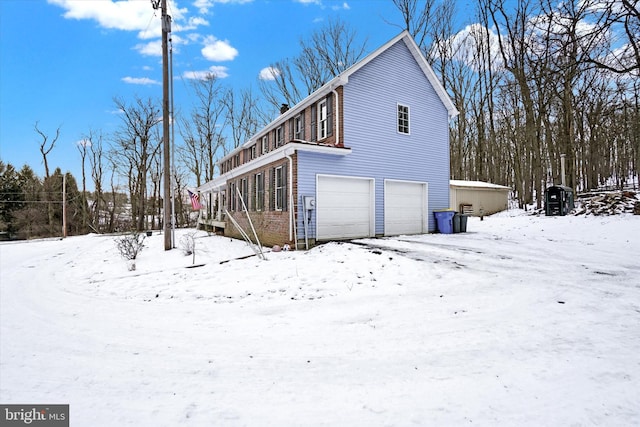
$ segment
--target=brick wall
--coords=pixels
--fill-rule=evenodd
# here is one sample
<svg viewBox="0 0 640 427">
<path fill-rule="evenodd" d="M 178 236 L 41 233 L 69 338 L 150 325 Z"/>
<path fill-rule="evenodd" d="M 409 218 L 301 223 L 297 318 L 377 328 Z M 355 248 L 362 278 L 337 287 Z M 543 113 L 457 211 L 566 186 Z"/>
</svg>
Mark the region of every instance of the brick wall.
<svg viewBox="0 0 640 427">
<path fill-rule="evenodd" d="M 268 246 L 289 244 L 293 247 L 293 240 L 289 240 L 289 214 L 290 208 L 297 212 L 297 166 L 296 155 L 291 155 L 293 162 L 293 208 L 289 196 L 289 173 L 286 177 L 287 181 L 287 209 L 280 211 L 273 210 L 271 194 L 274 190 L 270 181 L 270 169 L 283 165 L 290 167 L 288 159 L 282 159 L 255 170 L 233 178 L 233 182 L 239 182 L 243 177 L 248 179 L 249 198 L 253 197 L 255 183 L 253 179 L 254 174 L 262 172 L 265 178 L 265 186 L 264 207 L 263 211 L 256 211 L 251 200 L 248 207 L 251 221 L 262 244 Z M 229 212 L 247 234 L 254 240 L 253 234 L 246 213 L 241 210 L 241 206 L 238 206 L 235 212 Z M 227 221 L 224 235 L 232 237 L 242 239 L 242 235 L 231 222 Z"/>
</svg>

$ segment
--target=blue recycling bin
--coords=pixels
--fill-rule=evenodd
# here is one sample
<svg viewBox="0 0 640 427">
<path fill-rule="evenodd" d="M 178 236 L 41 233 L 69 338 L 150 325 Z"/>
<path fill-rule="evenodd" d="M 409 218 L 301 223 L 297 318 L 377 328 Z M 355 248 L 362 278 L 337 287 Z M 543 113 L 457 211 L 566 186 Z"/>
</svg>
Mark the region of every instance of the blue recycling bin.
<svg viewBox="0 0 640 427">
<path fill-rule="evenodd" d="M 453 219 L 456 211 L 447 210 L 442 211 L 434 211 L 434 215 L 436 220 L 437 226 L 438 231 L 443 234 L 453 234 Z"/>
</svg>

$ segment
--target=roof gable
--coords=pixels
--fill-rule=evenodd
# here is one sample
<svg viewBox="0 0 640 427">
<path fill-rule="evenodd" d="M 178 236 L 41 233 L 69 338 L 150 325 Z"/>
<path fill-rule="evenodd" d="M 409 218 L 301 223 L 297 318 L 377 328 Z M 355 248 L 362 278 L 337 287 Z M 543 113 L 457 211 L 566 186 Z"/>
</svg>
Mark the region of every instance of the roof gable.
<svg viewBox="0 0 640 427">
<path fill-rule="evenodd" d="M 307 107 L 320 99 L 340 86 L 347 84 L 350 76 L 354 74 L 397 43 L 403 41 L 418 65 L 434 89 L 438 97 L 447 110 L 450 119 L 458 115 L 458 111 L 453 102 L 438 79 L 435 73 L 422 54 L 420 49 L 411 36 L 409 32 L 405 30 L 371 53 L 338 75 L 294 106 L 279 116 L 267 125 L 241 145 L 222 158 L 220 162 L 225 160 L 236 154 L 243 149 L 249 147 L 260 137 L 278 125 L 297 115 Z"/>
<path fill-rule="evenodd" d="M 434 89 L 439 98 L 444 105 L 448 112 L 449 117 L 452 118 L 458 115 L 458 111 L 442 85 L 435 74 L 435 73 L 422 54 L 418 46 L 409 33 L 405 30 L 382 46 L 346 70 L 327 84 L 329 85 L 335 80 L 339 79 L 346 83 L 351 75 L 358 71 L 391 47 L 400 41 L 404 42 L 407 47 L 424 74 Z"/>
</svg>

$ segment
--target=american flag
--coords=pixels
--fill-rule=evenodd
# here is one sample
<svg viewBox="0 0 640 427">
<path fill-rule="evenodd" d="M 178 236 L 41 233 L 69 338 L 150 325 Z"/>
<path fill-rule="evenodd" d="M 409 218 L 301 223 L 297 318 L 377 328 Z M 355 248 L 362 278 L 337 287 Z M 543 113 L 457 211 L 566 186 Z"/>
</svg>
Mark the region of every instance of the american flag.
<svg viewBox="0 0 640 427">
<path fill-rule="evenodd" d="M 191 202 L 193 210 L 198 210 L 203 208 L 203 207 L 199 201 L 199 195 L 188 190 L 189 195 Z"/>
</svg>

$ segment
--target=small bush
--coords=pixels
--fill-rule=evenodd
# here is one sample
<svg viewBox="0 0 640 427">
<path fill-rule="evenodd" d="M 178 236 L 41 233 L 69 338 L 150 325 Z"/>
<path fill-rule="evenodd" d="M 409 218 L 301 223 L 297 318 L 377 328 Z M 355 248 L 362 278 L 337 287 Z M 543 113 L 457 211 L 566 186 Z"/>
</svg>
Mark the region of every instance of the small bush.
<svg viewBox="0 0 640 427">
<path fill-rule="evenodd" d="M 194 254 L 195 250 L 195 234 L 197 233 L 190 233 L 183 235 L 180 239 L 180 246 L 182 250 L 185 255 L 186 256 Z"/>
<path fill-rule="evenodd" d="M 131 271 L 135 270 L 135 260 L 144 247 L 145 235 L 136 231 L 137 232 L 132 232 L 119 238 L 115 239 L 117 248 L 122 257 L 130 262 L 129 269 Z"/>
</svg>

